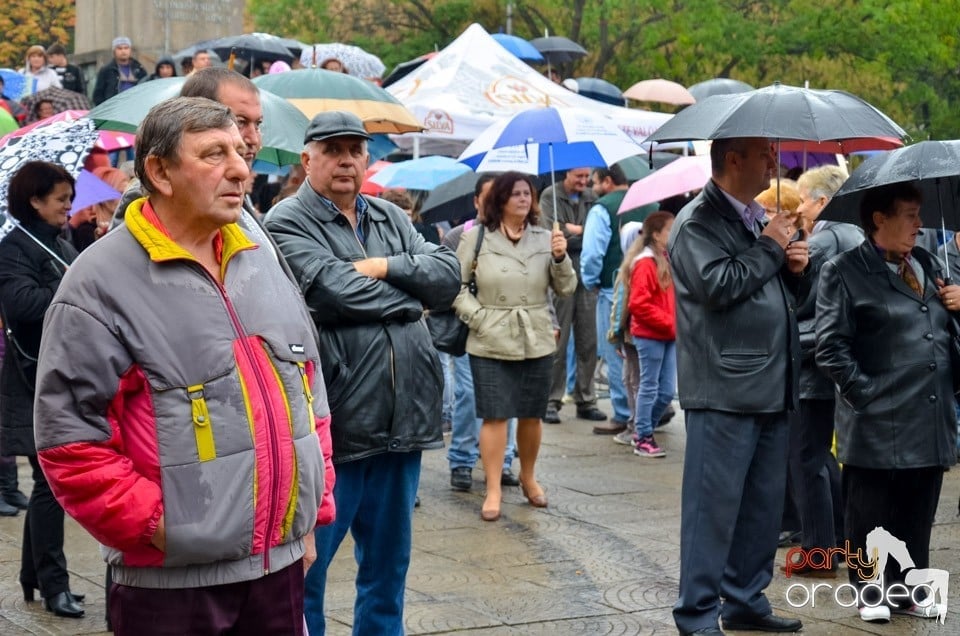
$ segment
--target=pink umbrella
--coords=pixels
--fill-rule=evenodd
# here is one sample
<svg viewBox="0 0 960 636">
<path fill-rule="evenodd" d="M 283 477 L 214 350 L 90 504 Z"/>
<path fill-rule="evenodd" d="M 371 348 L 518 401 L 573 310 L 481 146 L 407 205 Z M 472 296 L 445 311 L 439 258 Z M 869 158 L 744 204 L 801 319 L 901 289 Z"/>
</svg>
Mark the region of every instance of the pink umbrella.
<svg viewBox="0 0 960 636">
<path fill-rule="evenodd" d="M 629 189 L 620 206 L 618 215 L 638 207 L 674 196 L 703 188 L 711 176 L 711 161 L 708 155 L 682 156 L 634 183 Z"/>
<path fill-rule="evenodd" d="M 638 82 L 623 92 L 625 97 L 641 101 L 658 102 L 679 105 L 693 104 L 696 100 L 685 87 L 676 82 L 663 79 L 652 79 Z"/>
</svg>

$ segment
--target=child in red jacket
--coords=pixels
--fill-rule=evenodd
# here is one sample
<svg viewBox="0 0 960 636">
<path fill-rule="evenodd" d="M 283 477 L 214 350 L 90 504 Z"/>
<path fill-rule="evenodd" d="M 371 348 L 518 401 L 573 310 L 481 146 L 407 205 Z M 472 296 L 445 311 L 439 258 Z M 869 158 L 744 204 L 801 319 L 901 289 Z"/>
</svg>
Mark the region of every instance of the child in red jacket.
<svg viewBox="0 0 960 636">
<path fill-rule="evenodd" d="M 667 239 L 675 217 L 668 212 L 658 211 L 645 218 L 641 240 L 634 247 L 640 251 L 633 260 L 629 295 L 630 327 L 640 364 L 640 380 L 636 403 L 635 423 L 637 439 L 634 449 L 635 454 L 642 457 L 664 457 L 665 453 L 658 445 L 653 436 L 653 429 L 672 400 L 676 389 L 676 337 L 675 294 L 666 249 Z"/>
</svg>

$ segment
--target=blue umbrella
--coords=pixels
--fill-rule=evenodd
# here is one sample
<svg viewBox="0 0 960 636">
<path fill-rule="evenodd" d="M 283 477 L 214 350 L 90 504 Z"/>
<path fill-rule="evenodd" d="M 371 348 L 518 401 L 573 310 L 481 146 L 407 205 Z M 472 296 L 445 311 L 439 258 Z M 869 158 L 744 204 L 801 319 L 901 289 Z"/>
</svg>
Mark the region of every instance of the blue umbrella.
<svg viewBox="0 0 960 636">
<path fill-rule="evenodd" d="M 3 96 L 9 99 L 17 100 L 23 95 L 26 83 L 26 77 L 13 69 L 5 68 L 0 68 L 0 75 L 3 79 L 4 85 L 3 92 Z"/>
<path fill-rule="evenodd" d="M 370 181 L 386 188 L 402 188 L 429 191 L 470 171 L 469 167 L 449 157 L 437 156 L 429 156 L 424 158 L 401 162 L 392 164 L 384 168 L 371 177 Z"/>
<path fill-rule="evenodd" d="M 501 33 L 492 34 L 493 39 L 495 40 L 508 51 L 516 57 L 524 61 L 539 63 L 544 63 L 544 58 L 540 52 L 528 41 L 517 36 Z"/>
</svg>

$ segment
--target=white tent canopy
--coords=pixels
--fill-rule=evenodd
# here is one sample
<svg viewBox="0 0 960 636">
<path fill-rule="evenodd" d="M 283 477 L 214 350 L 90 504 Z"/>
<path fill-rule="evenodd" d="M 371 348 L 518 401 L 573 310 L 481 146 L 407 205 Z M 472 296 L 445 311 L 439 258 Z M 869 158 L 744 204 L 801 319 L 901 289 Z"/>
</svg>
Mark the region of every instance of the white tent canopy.
<svg viewBox="0 0 960 636">
<path fill-rule="evenodd" d="M 578 95 L 551 81 L 504 49 L 479 24 L 472 24 L 454 41 L 430 60 L 387 89 L 405 105 L 427 129 L 424 133 L 400 135 L 392 137 L 400 148 L 409 151 L 417 144 L 420 154 L 443 154 L 456 156 L 488 126 L 519 111 L 540 106 L 576 107 L 604 114 L 614 120 L 622 130 L 639 143 L 673 115 L 613 106 Z"/>
</svg>

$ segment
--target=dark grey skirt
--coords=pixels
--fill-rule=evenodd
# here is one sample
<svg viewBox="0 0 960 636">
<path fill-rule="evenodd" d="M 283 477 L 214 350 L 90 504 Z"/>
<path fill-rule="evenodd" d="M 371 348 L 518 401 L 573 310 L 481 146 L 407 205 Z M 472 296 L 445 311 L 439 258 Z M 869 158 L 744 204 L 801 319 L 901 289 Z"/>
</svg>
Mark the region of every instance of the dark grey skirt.
<svg viewBox="0 0 960 636">
<path fill-rule="evenodd" d="M 544 417 L 551 386 L 554 354 L 539 358 L 513 361 L 487 358 L 470 355 L 470 364 L 474 382 L 476 405 L 476 417 L 483 419 L 540 418 Z"/>
</svg>

